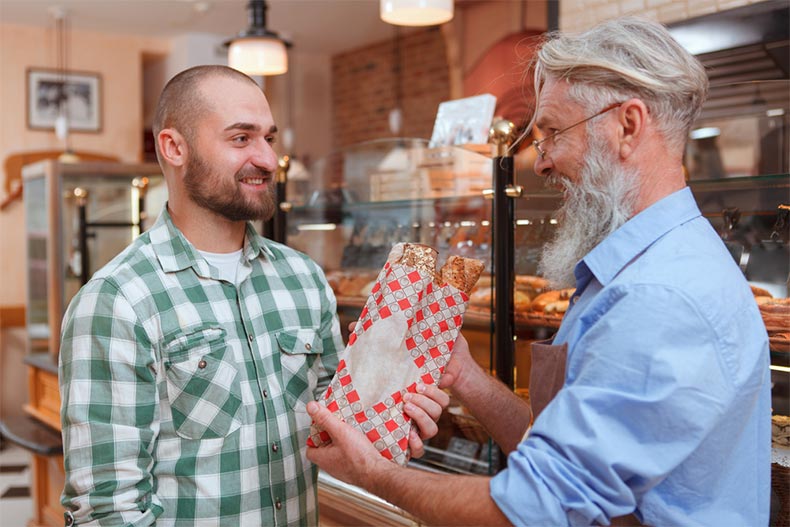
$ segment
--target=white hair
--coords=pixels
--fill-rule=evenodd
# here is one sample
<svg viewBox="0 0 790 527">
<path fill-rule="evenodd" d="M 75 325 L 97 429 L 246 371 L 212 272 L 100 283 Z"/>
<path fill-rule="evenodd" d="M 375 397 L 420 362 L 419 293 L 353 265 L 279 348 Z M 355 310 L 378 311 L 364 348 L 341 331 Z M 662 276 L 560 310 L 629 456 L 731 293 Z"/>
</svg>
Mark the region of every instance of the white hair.
<svg viewBox="0 0 790 527">
<path fill-rule="evenodd" d="M 539 50 L 534 61 L 535 107 L 538 107 L 540 91 L 548 78 L 568 81 L 571 99 L 596 111 L 610 104 L 621 102 L 633 97 L 638 98 L 645 103 L 668 145 L 681 150 L 685 144 L 691 127 L 698 116 L 708 91 L 708 78 L 702 64 L 675 41 L 664 26 L 654 21 L 635 17 L 624 17 L 607 21 L 579 35 L 552 34 Z M 534 115 L 528 130 L 535 124 Z"/>
</svg>

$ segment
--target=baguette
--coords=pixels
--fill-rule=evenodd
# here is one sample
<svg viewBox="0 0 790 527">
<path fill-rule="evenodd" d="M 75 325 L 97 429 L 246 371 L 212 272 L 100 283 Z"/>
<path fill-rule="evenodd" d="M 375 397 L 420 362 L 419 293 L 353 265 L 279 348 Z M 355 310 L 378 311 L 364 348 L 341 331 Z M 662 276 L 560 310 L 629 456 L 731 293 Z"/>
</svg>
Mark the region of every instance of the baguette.
<svg viewBox="0 0 790 527">
<path fill-rule="evenodd" d="M 469 295 L 477 282 L 484 268 L 483 262 L 478 260 L 453 255 L 449 257 L 439 273 L 441 283 L 446 283 L 460 290 Z"/>
</svg>

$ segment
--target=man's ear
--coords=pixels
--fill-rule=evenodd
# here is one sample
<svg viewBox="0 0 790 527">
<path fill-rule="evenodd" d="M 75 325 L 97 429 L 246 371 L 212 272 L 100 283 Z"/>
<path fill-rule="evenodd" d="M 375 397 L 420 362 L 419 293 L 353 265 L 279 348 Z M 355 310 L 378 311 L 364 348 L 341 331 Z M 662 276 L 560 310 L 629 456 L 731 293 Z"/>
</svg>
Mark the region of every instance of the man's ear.
<svg viewBox="0 0 790 527">
<path fill-rule="evenodd" d="M 160 154 L 164 161 L 173 166 L 180 167 L 186 163 L 188 152 L 187 142 L 183 136 L 176 130 L 172 128 L 166 128 L 161 130 L 157 136 L 158 145 Z"/>
<path fill-rule="evenodd" d="M 618 112 L 618 117 L 620 126 L 619 149 L 620 158 L 625 159 L 633 154 L 639 143 L 643 138 L 649 115 L 648 109 L 644 102 L 637 98 L 633 98 L 622 103 Z"/>
</svg>

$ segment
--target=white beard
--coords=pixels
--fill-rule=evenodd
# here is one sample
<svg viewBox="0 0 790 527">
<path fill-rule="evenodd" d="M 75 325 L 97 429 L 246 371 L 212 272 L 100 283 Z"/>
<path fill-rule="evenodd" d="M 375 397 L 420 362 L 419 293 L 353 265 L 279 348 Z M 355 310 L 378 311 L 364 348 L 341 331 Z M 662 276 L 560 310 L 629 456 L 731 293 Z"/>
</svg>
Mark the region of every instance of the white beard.
<svg viewBox="0 0 790 527">
<path fill-rule="evenodd" d="M 609 152 L 603 140 L 593 133 L 588 145 L 588 154 L 579 175 L 580 182 L 576 185 L 560 174 L 547 176 L 547 184 L 560 184 L 565 190 L 566 201 L 558 211 L 558 229 L 553 239 L 544 246 L 537 271 L 556 288 L 574 287 L 575 283 L 574 269 L 577 263 L 604 239 L 621 226 L 632 216 L 639 186 L 638 175 L 633 171 L 626 170 L 618 163 L 616 154 Z"/>
</svg>

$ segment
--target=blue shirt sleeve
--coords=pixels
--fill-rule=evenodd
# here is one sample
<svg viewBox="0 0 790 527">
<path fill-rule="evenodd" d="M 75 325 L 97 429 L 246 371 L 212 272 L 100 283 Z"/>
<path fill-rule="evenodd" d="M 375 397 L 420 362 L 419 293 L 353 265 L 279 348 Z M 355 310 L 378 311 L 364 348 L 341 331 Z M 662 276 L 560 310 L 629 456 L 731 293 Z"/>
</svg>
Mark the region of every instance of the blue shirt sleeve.
<svg viewBox="0 0 790 527">
<path fill-rule="evenodd" d="M 606 288 L 578 321 L 581 329 L 569 335 L 569 354 L 565 385 L 535 422 L 529 437 L 508 457 L 508 468 L 492 479 L 490 493 L 501 510 L 516 525 L 564 525 L 608 523 L 611 518 L 633 512 L 640 496 L 658 484 L 699 446 L 724 415 L 736 392 L 726 366 L 727 361 L 716 331 L 685 292 L 663 285 L 640 285 Z"/>
</svg>

